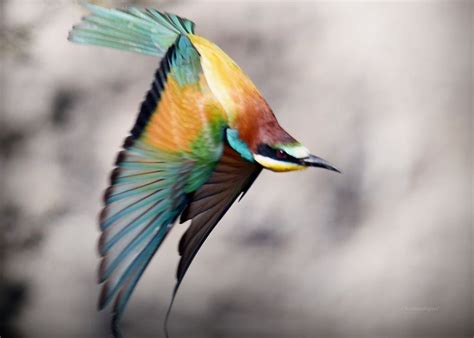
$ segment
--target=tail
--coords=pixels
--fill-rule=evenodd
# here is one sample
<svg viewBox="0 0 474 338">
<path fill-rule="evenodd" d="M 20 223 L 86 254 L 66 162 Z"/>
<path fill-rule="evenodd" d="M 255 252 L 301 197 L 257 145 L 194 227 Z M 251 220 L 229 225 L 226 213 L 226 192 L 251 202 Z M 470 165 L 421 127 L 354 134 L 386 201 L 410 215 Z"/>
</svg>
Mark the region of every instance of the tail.
<svg viewBox="0 0 474 338">
<path fill-rule="evenodd" d="M 83 2 L 83 6 L 87 8 L 91 13 L 83 18 L 81 23 L 73 27 L 69 34 L 68 39 L 73 42 L 81 44 L 90 44 L 155 56 L 162 57 L 180 34 L 194 34 L 194 23 L 188 20 L 172 14 L 162 13 L 154 9 L 141 10 L 134 7 L 126 9 L 109 9 Z"/>
</svg>

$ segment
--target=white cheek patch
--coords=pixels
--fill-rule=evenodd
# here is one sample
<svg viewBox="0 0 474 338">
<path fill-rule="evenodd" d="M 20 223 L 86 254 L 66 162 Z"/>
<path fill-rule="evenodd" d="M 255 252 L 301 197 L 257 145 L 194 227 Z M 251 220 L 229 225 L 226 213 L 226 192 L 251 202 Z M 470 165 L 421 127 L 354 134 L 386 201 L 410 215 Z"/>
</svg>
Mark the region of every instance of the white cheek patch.
<svg viewBox="0 0 474 338">
<path fill-rule="evenodd" d="M 289 155 L 299 159 L 308 157 L 310 154 L 309 150 L 305 147 L 301 145 L 297 145 L 295 146 L 281 146 L 280 148 L 284 150 Z"/>
<path fill-rule="evenodd" d="M 275 159 L 263 156 L 264 155 L 254 154 L 254 159 L 260 164 L 264 167 L 270 170 L 279 172 L 299 170 L 306 169 L 306 167 L 298 164 L 297 163 L 293 163 L 275 160 Z"/>
</svg>

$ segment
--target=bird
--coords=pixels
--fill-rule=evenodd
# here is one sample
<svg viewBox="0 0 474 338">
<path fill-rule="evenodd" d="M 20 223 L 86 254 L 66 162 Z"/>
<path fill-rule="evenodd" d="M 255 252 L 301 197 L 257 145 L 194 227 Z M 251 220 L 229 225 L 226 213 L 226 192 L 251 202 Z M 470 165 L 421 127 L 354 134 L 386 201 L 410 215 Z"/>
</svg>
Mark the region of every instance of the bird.
<svg viewBox="0 0 474 338">
<path fill-rule="evenodd" d="M 99 217 L 101 235 L 97 246 L 101 257 L 97 282 L 102 286 L 97 307 L 101 311 L 113 301 L 111 330 L 116 337 L 120 336 L 119 322 L 127 304 L 143 273 L 175 223 L 191 222 L 178 244 L 179 262 L 176 274 L 176 280 L 164 325 L 168 337 L 167 324 L 173 302 L 185 275 L 202 244 L 233 203 L 244 196 L 263 169 L 279 172 L 302 170 L 313 166 L 339 172 L 337 168 L 327 161 L 313 154 L 281 127 L 268 103 L 244 71 L 218 46 L 195 32 L 195 24 L 186 18 L 151 8 L 107 8 L 89 3 L 82 3 L 89 12 L 69 31 L 68 40 L 75 43 L 102 46 L 157 57 L 159 64 L 151 85 L 139 108 L 138 116 L 116 159 L 103 200 L 104 205 Z"/>
</svg>

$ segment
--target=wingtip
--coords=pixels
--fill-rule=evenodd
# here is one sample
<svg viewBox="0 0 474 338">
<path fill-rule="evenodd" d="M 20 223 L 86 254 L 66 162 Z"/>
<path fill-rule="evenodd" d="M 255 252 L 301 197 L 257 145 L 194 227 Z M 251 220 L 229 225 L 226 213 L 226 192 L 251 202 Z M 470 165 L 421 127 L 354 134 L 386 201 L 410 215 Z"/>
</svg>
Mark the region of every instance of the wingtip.
<svg viewBox="0 0 474 338">
<path fill-rule="evenodd" d="M 122 147 L 125 149 L 127 149 L 131 147 L 135 143 L 135 139 L 132 135 L 128 135 L 130 136 L 126 137 L 123 143 Z"/>
<path fill-rule="evenodd" d="M 120 174 L 121 170 L 119 167 L 115 167 L 117 168 L 114 168 L 110 176 L 109 180 L 109 184 L 114 184 L 118 178 Z"/>
<path fill-rule="evenodd" d="M 114 338 L 122 338 L 122 335 L 119 326 L 119 316 L 115 313 L 114 313 L 112 318 L 111 325 L 111 332 Z"/>
<path fill-rule="evenodd" d="M 116 167 L 117 166 L 122 162 L 124 161 L 127 155 L 125 150 L 121 150 L 117 155 L 115 163 Z"/>
<path fill-rule="evenodd" d="M 79 43 L 81 42 L 80 39 L 77 38 L 77 32 L 79 28 L 80 30 L 80 24 L 75 24 L 69 32 L 68 30 L 68 33 L 67 40 L 73 43 Z"/>
<path fill-rule="evenodd" d="M 103 203 L 107 204 L 108 200 L 112 194 L 113 188 L 113 186 L 110 186 L 104 191 L 103 196 Z"/>
<path fill-rule="evenodd" d="M 85 8 L 91 11 L 92 13 L 93 9 L 99 8 L 103 8 L 102 7 L 89 2 L 84 0 L 79 0 L 78 3 L 80 6 Z"/>
<path fill-rule="evenodd" d="M 97 244 L 98 253 L 99 253 L 101 257 L 105 257 L 102 259 L 105 260 L 106 252 L 105 246 L 107 241 L 107 235 L 105 231 L 103 232 L 102 232 L 99 238 L 98 245 Z"/>
<path fill-rule="evenodd" d="M 99 229 L 102 231 L 106 230 L 106 226 L 104 226 L 104 224 L 106 217 L 107 217 L 109 208 L 108 207 L 104 207 L 98 215 L 98 217 Z"/>
<path fill-rule="evenodd" d="M 106 307 L 107 303 L 107 296 L 109 288 L 109 287 L 108 283 L 105 283 L 102 287 L 102 289 L 98 299 L 97 308 L 98 311 L 101 311 Z"/>
<path fill-rule="evenodd" d="M 97 280 L 98 284 L 104 283 L 107 278 L 106 278 L 105 274 L 108 261 L 106 256 L 104 256 L 101 261 L 99 265 L 98 273 L 97 275 L 98 279 Z"/>
<path fill-rule="evenodd" d="M 163 330 L 165 337 L 165 338 L 169 338 L 169 335 L 168 324 L 171 312 L 174 302 L 180 283 L 180 280 L 178 280 L 173 290 L 170 302 L 168 306 L 168 307 L 163 325 Z"/>
</svg>

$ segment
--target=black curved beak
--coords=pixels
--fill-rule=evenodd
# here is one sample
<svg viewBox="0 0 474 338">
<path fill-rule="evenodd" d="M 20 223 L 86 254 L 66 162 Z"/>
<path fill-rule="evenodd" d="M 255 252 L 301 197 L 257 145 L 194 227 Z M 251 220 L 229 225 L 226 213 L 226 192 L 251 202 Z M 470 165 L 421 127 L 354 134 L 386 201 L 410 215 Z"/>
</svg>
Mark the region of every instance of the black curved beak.
<svg viewBox="0 0 474 338">
<path fill-rule="evenodd" d="M 309 157 L 302 159 L 302 162 L 304 166 L 318 167 L 333 171 L 340 173 L 342 172 L 339 170 L 330 163 L 327 161 L 321 158 L 314 155 L 310 155 Z"/>
</svg>

